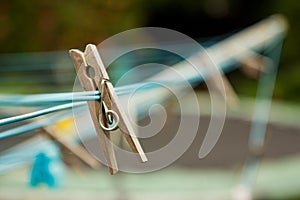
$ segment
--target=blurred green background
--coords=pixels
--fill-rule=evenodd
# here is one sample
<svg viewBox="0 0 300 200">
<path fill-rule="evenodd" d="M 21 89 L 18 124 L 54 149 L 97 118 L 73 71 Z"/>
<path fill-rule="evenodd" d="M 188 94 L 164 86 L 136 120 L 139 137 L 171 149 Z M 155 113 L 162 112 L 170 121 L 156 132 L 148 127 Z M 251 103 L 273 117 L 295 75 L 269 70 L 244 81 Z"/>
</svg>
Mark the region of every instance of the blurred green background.
<svg viewBox="0 0 300 200">
<path fill-rule="evenodd" d="M 300 17 L 300 4 L 298 0 L 289 0 L 285 1 L 279 0 L 203 0 L 199 1 L 189 0 L 184 1 L 176 0 L 156 0 L 148 1 L 128 0 L 124 1 L 98 0 L 25 0 L 0 0 L 0 53 L 32 52 L 66 50 L 73 48 L 83 49 L 86 44 L 91 42 L 97 44 L 112 35 L 128 29 L 146 26 L 155 26 L 173 29 L 197 39 L 214 37 L 237 31 L 254 23 L 274 13 L 280 13 L 286 16 L 290 24 L 290 29 L 285 43 L 275 90 L 275 98 L 285 100 L 297 102 L 300 100 L 300 77 L 300 61 L 299 57 L 300 43 L 299 39 L 300 31 L 299 21 Z M 234 74 L 229 77 L 238 93 L 245 95 L 254 95 L 256 89 L 255 80 L 240 78 L 240 74 Z"/>
<path fill-rule="evenodd" d="M 300 104 L 300 37 L 300 4 L 299 0 L 165 0 L 140 1 L 136 0 L 4 0 L 0 0 L 0 93 L 43 93 L 63 91 L 71 91 L 74 81 L 75 73 L 67 53 L 68 49 L 74 48 L 83 49 L 87 43 L 97 44 L 109 37 L 122 31 L 139 27 L 151 26 L 169 28 L 185 34 L 197 40 L 203 41 L 237 32 L 273 14 L 280 13 L 287 17 L 290 27 L 284 45 L 274 93 L 274 97 L 279 100 Z M 109 196 L 124 184 L 125 189 L 136 192 L 137 197 L 144 191 L 151 193 L 166 190 L 165 196 L 169 196 L 168 190 L 177 192 L 174 196 L 181 198 L 178 194 L 191 195 L 191 191 L 210 192 L 209 188 L 221 188 L 220 191 L 225 191 L 224 186 L 231 188 L 235 183 L 236 175 L 231 172 L 206 171 L 195 172 L 189 169 L 185 171 L 170 171 L 164 176 L 160 174 L 148 174 L 144 180 L 144 185 L 138 176 L 130 176 L 120 177 L 124 182 L 119 185 L 120 176 L 112 180 L 103 169 L 99 176 L 98 172 L 83 176 L 71 174 L 68 184 L 73 188 L 72 193 L 75 199 L 77 195 L 76 191 L 84 185 L 93 189 L 97 198 L 99 190 Z M 289 196 L 299 196 L 298 170 L 300 164 L 298 156 L 295 161 L 288 159 L 278 165 L 272 162 L 263 165 L 261 174 L 258 178 L 258 188 L 270 196 L 282 195 L 278 199 L 290 192 L 279 188 L 287 188 L 297 192 Z M 281 151 L 288 151 L 290 146 L 300 146 L 297 144 L 291 145 L 292 141 L 296 143 L 298 137 L 290 137 L 299 133 L 299 125 L 298 120 L 299 107 L 293 107 L 289 104 L 282 108 L 276 104 L 276 109 L 271 112 L 271 119 L 277 117 L 273 122 L 286 121 L 292 121 L 298 128 L 284 127 L 275 127 L 276 134 L 280 136 L 273 144 L 272 148 Z M 228 77 L 237 93 L 243 96 L 255 96 L 257 80 L 247 77 L 237 70 L 230 73 Z M 8 176 L 2 176 L 0 184 L 0 193 L 10 196 L 14 194 L 16 182 L 23 186 L 28 181 L 23 172 L 14 174 L 15 180 Z M 222 138 L 234 143 L 243 145 L 245 150 L 248 140 L 248 135 L 242 134 L 249 131 L 242 127 L 234 128 L 241 123 L 234 121 L 228 125 L 228 134 Z M 218 144 L 216 154 L 235 147 L 230 142 Z M 252 110 L 253 105 L 242 104 L 240 113 L 251 113 L 245 110 Z M 244 140 L 238 137 L 228 137 L 234 132 L 239 136 L 244 135 Z M 181 183 L 187 182 L 183 188 L 177 188 L 178 179 Z M 121 190 L 119 199 L 126 199 Z M 39 193 L 42 197 L 46 196 L 43 189 Z M 28 65 L 32 67 L 32 71 L 25 69 Z M 223 157 L 219 162 L 223 162 L 229 157 Z M 89 182 L 93 177 L 97 182 Z M 127 184 L 129 180 L 136 184 Z M 20 194 L 28 191 L 27 187 Z M 47 53 L 32 53 L 34 52 L 49 52 Z M 30 191 L 36 194 L 36 189 Z"/>
</svg>

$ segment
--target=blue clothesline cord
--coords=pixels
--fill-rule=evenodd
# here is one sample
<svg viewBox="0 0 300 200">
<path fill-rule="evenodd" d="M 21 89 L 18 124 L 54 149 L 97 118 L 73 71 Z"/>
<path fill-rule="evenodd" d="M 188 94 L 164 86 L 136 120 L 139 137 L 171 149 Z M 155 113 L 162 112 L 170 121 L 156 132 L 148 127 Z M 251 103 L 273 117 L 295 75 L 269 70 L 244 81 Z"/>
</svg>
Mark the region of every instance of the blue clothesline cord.
<svg viewBox="0 0 300 200">
<path fill-rule="evenodd" d="M 0 106 L 35 106 L 54 103 L 67 103 L 79 101 L 99 100 L 100 99 L 99 92 L 97 91 L 87 91 L 85 92 L 77 92 L 55 93 L 42 94 L 24 95 L 9 95 L 5 94 L 0 95 Z"/>
<path fill-rule="evenodd" d="M 0 139 L 6 139 L 4 138 L 15 136 L 20 134 L 23 133 L 49 125 L 61 120 L 72 115 L 72 111 L 67 111 L 67 112 L 56 114 L 52 116 L 39 120 L 23 125 L 19 126 L 18 127 L 9 129 L 0 133 Z"/>
<path fill-rule="evenodd" d="M 66 101 L 83 101 L 81 102 L 76 102 L 59 105 L 25 114 L 7 118 L 0 120 L 0 125 L 4 125 L 40 116 L 59 111 L 70 109 L 75 107 L 79 107 L 85 105 L 84 101 L 93 100 L 99 100 L 101 95 L 99 91 L 88 91 L 84 92 L 73 92 L 59 93 L 45 94 L 23 95 L 1 95 L 0 105 L 10 105 L 8 106 L 16 105 L 20 105 L 25 106 L 32 105 L 36 106 L 37 104 L 65 102 Z M 0 139 L 2 139 L 13 136 L 33 130 L 50 124 L 60 120 L 63 116 L 67 116 L 64 112 L 63 114 L 43 119 L 8 130 L 0 133 Z M 136 90 L 137 89 L 149 89 L 157 87 L 162 84 L 159 82 L 147 82 L 145 83 L 140 83 L 117 87 L 116 91 L 118 95 L 122 95 L 127 94 Z"/>
<path fill-rule="evenodd" d="M 85 102 L 77 102 L 75 103 L 69 103 L 56 106 L 40 110 L 25 114 L 11 117 L 3 119 L 0 119 L 0 125 L 4 125 L 20 121 L 26 120 L 32 118 L 33 118 L 47 114 L 59 111 L 66 110 L 71 108 L 80 106 L 85 105 Z"/>
<path fill-rule="evenodd" d="M 69 58 L 69 55 L 67 51 L 54 51 L 52 52 L 44 52 L 22 53 L 0 54 L 0 60 L 2 61 L 0 64 L 0 71 L 3 72 L 29 71 L 38 70 L 36 71 L 56 69 L 57 70 L 73 69 L 73 66 Z M 200 44 L 205 47 L 210 46 L 230 36 L 239 30 L 237 30 L 222 35 L 211 38 L 202 38 L 196 39 Z M 178 42 L 166 43 L 162 43 L 162 46 L 169 45 L 174 45 L 186 48 L 190 44 L 183 41 L 176 41 Z M 59 60 L 59 65 L 53 61 L 56 61 Z M 22 61 L 26 64 L 20 64 L 21 61 Z"/>
<path fill-rule="evenodd" d="M 85 114 L 87 110 L 82 108 L 83 107 L 79 107 L 72 110 L 69 110 L 62 113 L 57 113 L 50 116 L 49 117 L 34 121 L 30 123 L 13 128 L 7 130 L 0 133 L 0 139 L 5 139 L 5 138 L 14 136 L 31 131 L 42 127 L 50 125 L 73 115 L 75 113 L 77 114 L 75 115 L 80 115 Z"/>
<path fill-rule="evenodd" d="M 82 101 L 87 101 L 100 100 L 100 91 L 86 91 L 84 92 L 76 92 L 56 93 L 40 94 L 26 95 L 22 95 L 0 94 L 0 106 L 36 106 L 55 103 L 66 103 Z M 163 85 L 173 85 L 177 84 L 178 86 L 181 82 L 179 81 L 175 82 L 151 81 L 153 82 L 144 82 L 138 83 L 117 87 L 115 88 L 117 95 L 121 96 L 132 92 L 138 90 L 138 91 L 155 88 L 160 87 Z M 189 81 L 192 85 L 193 80 Z"/>
<path fill-rule="evenodd" d="M 33 118 L 51 113 L 76 107 L 85 105 L 84 101 L 93 100 L 100 100 L 100 93 L 97 91 L 89 91 L 91 92 L 59 93 L 50 94 L 28 95 L 9 95 L 7 99 L 3 101 L 4 96 L 2 96 L 2 100 L 0 101 L 0 105 L 30 105 L 34 105 L 42 103 L 47 103 L 71 101 L 72 103 L 68 103 L 51 107 L 25 114 L 6 118 L 4 119 L 0 119 L 0 125 L 4 125 Z M 150 82 L 148 83 L 144 83 L 134 84 L 126 86 L 120 87 L 116 90 L 117 94 L 120 95 L 127 94 L 133 91 L 135 91 L 138 86 L 142 86 L 144 90 L 145 89 L 160 86 L 155 82 Z M 74 99 L 82 102 L 72 102 Z"/>
</svg>

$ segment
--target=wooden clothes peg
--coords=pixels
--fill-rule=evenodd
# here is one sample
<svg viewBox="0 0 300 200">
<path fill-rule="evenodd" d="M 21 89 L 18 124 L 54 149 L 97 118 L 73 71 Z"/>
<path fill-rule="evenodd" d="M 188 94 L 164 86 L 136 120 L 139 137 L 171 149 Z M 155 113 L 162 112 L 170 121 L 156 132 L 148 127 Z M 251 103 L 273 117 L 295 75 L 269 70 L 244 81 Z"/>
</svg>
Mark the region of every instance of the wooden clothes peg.
<svg viewBox="0 0 300 200">
<path fill-rule="evenodd" d="M 88 106 L 93 123 L 97 133 L 111 174 L 117 173 L 118 169 L 112 142 L 110 140 L 110 131 L 119 128 L 124 135 L 133 152 L 137 153 L 142 162 L 146 162 L 147 159 L 139 141 L 135 135 L 132 127 L 124 111 L 123 111 L 113 86 L 109 80 L 109 78 L 96 46 L 92 44 L 88 44 L 84 52 L 76 49 L 72 49 L 69 51 L 76 69 L 78 78 L 82 86 L 85 91 L 100 91 L 102 99 L 93 101 L 87 101 Z"/>
</svg>

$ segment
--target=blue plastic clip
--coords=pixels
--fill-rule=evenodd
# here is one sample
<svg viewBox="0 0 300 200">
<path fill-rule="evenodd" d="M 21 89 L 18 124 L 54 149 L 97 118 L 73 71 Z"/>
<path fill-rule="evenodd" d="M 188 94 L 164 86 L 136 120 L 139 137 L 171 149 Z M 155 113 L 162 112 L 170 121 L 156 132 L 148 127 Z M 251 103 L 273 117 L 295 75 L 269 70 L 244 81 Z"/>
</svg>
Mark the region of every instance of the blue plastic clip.
<svg viewBox="0 0 300 200">
<path fill-rule="evenodd" d="M 56 147 L 54 151 L 53 152 L 53 148 L 48 152 L 44 151 L 40 151 L 35 157 L 35 158 L 30 175 L 30 185 L 34 187 L 35 187 L 41 184 L 46 184 L 48 187 L 53 188 L 60 186 L 64 175 L 64 165 L 60 158 L 59 152 L 57 146 L 54 146 L 55 147 Z M 53 147 L 53 146 L 53 145 L 50 146 Z"/>
</svg>

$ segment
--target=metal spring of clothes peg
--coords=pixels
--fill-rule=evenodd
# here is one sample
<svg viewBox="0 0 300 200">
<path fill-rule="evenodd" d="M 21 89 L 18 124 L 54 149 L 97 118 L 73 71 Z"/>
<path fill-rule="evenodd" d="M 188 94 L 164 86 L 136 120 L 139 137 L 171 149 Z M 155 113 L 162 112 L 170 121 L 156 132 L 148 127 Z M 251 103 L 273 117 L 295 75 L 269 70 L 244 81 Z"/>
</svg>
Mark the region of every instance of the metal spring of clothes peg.
<svg viewBox="0 0 300 200">
<path fill-rule="evenodd" d="M 112 131 L 117 129 L 118 127 L 119 119 L 120 119 L 118 114 L 113 110 L 109 109 L 108 108 L 103 100 L 103 98 L 101 95 L 100 104 L 100 110 L 103 112 L 99 112 L 99 121 L 101 128 L 108 131 Z M 100 93 L 104 95 L 105 94 L 104 89 L 105 91 L 105 85 L 108 80 L 103 79 L 101 82 Z"/>
</svg>

